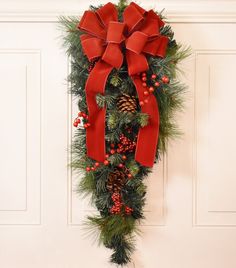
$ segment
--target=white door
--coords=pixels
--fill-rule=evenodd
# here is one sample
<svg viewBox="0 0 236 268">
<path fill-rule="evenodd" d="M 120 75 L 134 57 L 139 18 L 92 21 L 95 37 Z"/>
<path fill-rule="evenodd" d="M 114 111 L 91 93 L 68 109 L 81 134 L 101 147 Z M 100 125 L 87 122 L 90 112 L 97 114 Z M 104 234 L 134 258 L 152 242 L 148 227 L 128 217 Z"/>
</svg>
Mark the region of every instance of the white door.
<svg viewBox="0 0 236 268">
<path fill-rule="evenodd" d="M 0 1 L 0 20 L 0 122 L 1 126 L 0 137 L 0 268 L 103 268 L 113 267 L 108 262 L 110 252 L 102 247 L 97 247 L 83 229 L 82 223 L 85 215 L 94 212 L 87 204 L 76 196 L 73 191 L 77 178 L 73 176 L 66 166 L 70 157 L 68 150 L 73 132 L 71 120 L 76 112 L 73 108 L 73 102 L 67 94 L 68 89 L 66 78 L 69 71 L 69 63 L 61 47 L 57 22 L 57 15 L 64 12 L 78 14 L 89 5 L 87 1 L 61 1 L 55 4 L 51 1 Z M 236 154 L 235 138 L 236 134 L 235 120 L 236 110 L 235 100 L 236 96 L 235 76 L 236 62 L 236 49 L 235 0 L 229 4 L 219 1 L 192 1 L 179 1 L 179 5 L 173 3 L 178 1 L 163 1 L 159 7 L 167 6 L 177 40 L 192 47 L 193 55 L 180 66 L 186 74 L 181 79 L 189 85 L 189 90 L 186 96 L 186 111 L 176 117 L 184 133 L 181 140 L 170 143 L 167 157 L 156 167 L 154 172 L 147 181 L 149 187 L 145 221 L 141 228 L 144 233 L 137 240 L 137 250 L 133 256 L 134 262 L 128 267 L 145 268 L 236 268 L 236 197 L 235 192 L 236 186 L 234 170 Z M 146 7 L 154 7 L 153 1 L 143 1 Z M 222 15 L 223 10 L 229 11 Z"/>
</svg>

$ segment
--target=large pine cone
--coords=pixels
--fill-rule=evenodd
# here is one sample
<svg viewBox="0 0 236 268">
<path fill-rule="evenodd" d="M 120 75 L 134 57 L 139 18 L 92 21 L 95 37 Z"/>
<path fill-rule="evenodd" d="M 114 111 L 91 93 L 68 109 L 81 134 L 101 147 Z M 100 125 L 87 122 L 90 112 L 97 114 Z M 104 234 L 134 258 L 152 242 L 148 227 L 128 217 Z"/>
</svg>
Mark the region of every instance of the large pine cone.
<svg viewBox="0 0 236 268">
<path fill-rule="evenodd" d="M 120 192 L 124 185 L 125 185 L 126 181 L 126 177 L 125 173 L 120 170 L 116 169 L 108 175 L 107 188 L 110 192 Z"/>
<path fill-rule="evenodd" d="M 133 113 L 136 112 L 137 108 L 137 102 L 135 97 L 124 93 L 125 94 L 123 94 L 118 98 L 117 105 L 119 111 L 124 112 L 129 112 Z"/>
</svg>

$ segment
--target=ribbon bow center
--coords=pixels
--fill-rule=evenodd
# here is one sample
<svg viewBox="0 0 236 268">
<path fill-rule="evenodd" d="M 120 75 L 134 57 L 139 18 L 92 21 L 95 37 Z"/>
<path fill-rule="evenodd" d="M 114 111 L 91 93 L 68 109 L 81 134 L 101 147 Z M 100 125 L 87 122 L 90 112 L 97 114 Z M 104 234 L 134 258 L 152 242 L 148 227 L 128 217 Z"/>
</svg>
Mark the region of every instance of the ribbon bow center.
<svg viewBox="0 0 236 268">
<path fill-rule="evenodd" d="M 107 43 L 111 43 L 120 44 L 123 40 L 124 42 L 125 38 L 123 34 L 125 26 L 125 23 L 123 23 L 115 21 L 110 21 L 108 25 L 107 34 L 106 39 Z"/>
</svg>

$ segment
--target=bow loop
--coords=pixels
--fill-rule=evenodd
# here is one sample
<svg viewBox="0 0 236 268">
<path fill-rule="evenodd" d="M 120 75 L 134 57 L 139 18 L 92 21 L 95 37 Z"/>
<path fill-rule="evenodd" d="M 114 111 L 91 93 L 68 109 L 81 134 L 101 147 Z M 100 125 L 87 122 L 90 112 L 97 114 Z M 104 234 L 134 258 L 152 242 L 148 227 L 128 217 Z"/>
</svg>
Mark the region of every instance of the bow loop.
<svg viewBox="0 0 236 268">
<path fill-rule="evenodd" d="M 143 14 L 136 8 L 136 6 L 131 3 L 124 11 L 123 15 L 124 21 L 127 26 L 128 31 L 129 33 L 138 28 L 144 20 Z"/>
<path fill-rule="evenodd" d="M 97 10 L 96 13 L 99 17 L 101 21 L 105 28 L 107 28 L 110 22 L 113 21 L 118 21 L 118 12 L 115 6 L 110 2 L 107 3 L 107 4 Z"/>
<path fill-rule="evenodd" d="M 159 37 L 158 37 L 149 41 L 145 46 L 143 50 L 143 52 L 144 52 L 153 56 L 165 57 L 166 53 L 166 50 L 169 40 L 166 36 L 161 36 Z"/>
<path fill-rule="evenodd" d="M 138 31 L 136 31 L 127 39 L 126 46 L 127 49 L 132 51 L 137 54 L 140 54 L 142 51 L 148 39 L 148 37 L 145 33 Z"/>
<path fill-rule="evenodd" d="M 150 10 L 147 14 L 145 18 L 145 20 L 140 29 L 140 30 L 149 36 L 155 36 L 159 35 L 160 24 L 160 20 L 161 21 L 159 17 L 154 11 Z"/>
<path fill-rule="evenodd" d="M 79 29 L 92 35 L 102 39 L 105 39 L 106 35 L 106 31 L 105 30 L 102 26 L 97 15 L 94 12 L 90 11 L 85 11 L 85 12 L 80 22 L 77 27 Z"/>
<path fill-rule="evenodd" d="M 103 40 L 86 34 L 82 34 L 80 38 L 82 47 L 85 54 L 89 60 L 90 61 L 94 60 L 96 58 L 101 57 L 104 52 L 105 49 Z"/>
</svg>

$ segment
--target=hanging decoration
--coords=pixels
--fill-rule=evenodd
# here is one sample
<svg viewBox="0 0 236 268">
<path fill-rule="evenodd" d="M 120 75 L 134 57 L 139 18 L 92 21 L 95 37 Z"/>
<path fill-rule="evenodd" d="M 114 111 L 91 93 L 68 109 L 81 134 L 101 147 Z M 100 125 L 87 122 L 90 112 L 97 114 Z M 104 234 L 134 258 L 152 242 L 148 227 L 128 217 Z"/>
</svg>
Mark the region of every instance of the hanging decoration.
<svg viewBox="0 0 236 268">
<path fill-rule="evenodd" d="M 71 60 L 71 73 L 68 79 L 71 84 L 71 93 L 78 99 L 78 114 L 73 123 L 76 130 L 72 147 L 73 158 L 71 165 L 73 169 L 83 174 L 78 185 L 78 191 L 90 196 L 92 203 L 98 210 L 98 215 L 87 217 L 90 228 L 96 228 L 99 233 L 99 239 L 107 248 L 112 249 L 111 262 L 124 265 L 131 261 L 131 255 L 134 249 L 134 235 L 138 230 L 139 221 L 144 218 L 143 209 L 145 202 L 146 187 L 143 179 L 152 171 L 152 167 L 166 150 L 167 139 L 175 137 L 179 134 L 175 124 L 174 113 L 182 108 L 185 86 L 177 80 L 177 64 L 189 55 L 189 50 L 176 43 L 173 32 L 170 26 L 165 24 L 163 15 L 153 10 L 147 11 L 132 1 L 129 5 L 123 0 L 117 5 L 110 3 L 97 7 L 91 6 L 80 19 L 73 17 L 64 17 L 60 19 L 65 33 L 64 40 L 67 53 Z"/>
</svg>

